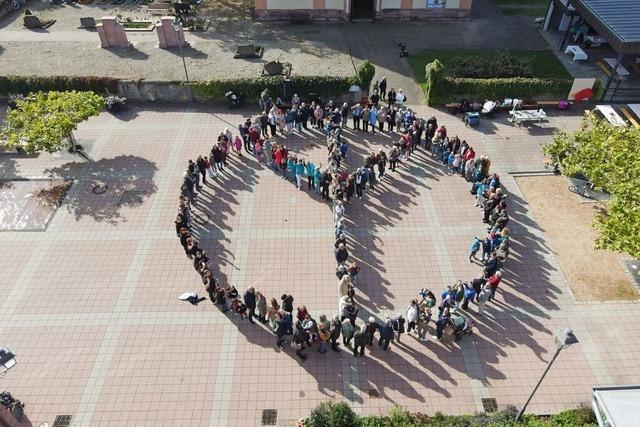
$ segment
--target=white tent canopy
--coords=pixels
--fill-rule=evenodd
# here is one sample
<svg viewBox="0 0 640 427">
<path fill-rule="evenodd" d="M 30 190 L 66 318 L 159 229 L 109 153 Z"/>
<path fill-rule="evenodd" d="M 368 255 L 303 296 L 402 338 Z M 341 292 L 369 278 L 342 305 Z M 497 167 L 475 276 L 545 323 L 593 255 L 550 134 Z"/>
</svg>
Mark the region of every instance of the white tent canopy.
<svg viewBox="0 0 640 427">
<path fill-rule="evenodd" d="M 640 385 L 629 385 L 623 386 L 593 387 L 593 405 L 600 427 L 634 427 L 639 425 L 638 421 L 640 418 Z"/>
</svg>

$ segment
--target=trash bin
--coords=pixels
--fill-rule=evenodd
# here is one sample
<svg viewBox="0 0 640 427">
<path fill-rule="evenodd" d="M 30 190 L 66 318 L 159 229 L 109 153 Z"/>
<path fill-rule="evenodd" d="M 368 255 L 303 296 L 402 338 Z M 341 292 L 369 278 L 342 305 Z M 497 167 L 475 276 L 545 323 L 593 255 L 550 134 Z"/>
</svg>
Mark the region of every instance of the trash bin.
<svg viewBox="0 0 640 427">
<path fill-rule="evenodd" d="M 361 98 L 362 93 L 361 88 L 357 85 L 352 85 L 349 90 L 349 99 L 350 103 L 352 103 L 359 102 Z"/>
</svg>

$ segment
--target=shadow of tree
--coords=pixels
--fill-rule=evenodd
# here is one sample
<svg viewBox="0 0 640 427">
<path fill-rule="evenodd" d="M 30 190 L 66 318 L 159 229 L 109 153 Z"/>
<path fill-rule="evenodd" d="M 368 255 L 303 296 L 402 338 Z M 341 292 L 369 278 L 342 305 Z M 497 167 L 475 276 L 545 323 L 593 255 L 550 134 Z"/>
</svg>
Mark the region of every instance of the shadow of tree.
<svg viewBox="0 0 640 427">
<path fill-rule="evenodd" d="M 143 205 L 149 197 L 158 190 L 153 179 L 157 169 L 155 163 L 137 156 L 125 155 L 107 159 L 103 159 L 93 162 L 70 162 L 58 167 L 45 169 L 44 173 L 52 177 L 58 177 L 78 180 L 76 187 L 69 192 L 61 207 L 66 209 L 75 215 L 76 220 L 86 217 L 90 217 L 96 221 L 115 225 L 128 220 L 121 213 L 121 208 L 126 207 L 134 208 Z"/>
</svg>

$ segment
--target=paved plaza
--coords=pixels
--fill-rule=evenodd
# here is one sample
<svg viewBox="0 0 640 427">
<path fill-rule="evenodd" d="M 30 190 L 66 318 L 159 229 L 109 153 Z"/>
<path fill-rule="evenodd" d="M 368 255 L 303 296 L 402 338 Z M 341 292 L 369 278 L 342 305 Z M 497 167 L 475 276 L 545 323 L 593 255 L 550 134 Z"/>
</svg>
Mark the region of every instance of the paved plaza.
<svg viewBox="0 0 640 427">
<path fill-rule="evenodd" d="M 414 412 L 462 414 L 482 410 L 482 398 L 495 398 L 499 406 L 522 405 L 554 351 L 552 331 L 569 325 L 581 342 L 562 353 L 529 408 L 533 412 L 550 414 L 588 400 L 591 385 L 640 383 L 637 352 L 640 348 L 640 314 L 636 303 L 579 303 L 574 300 L 539 227 L 510 172 L 541 170 L 540 145 L 549 141 L 553 128 L 575 129 L 581 120 L 577 112 L 550 117 L 550 123 L 528 129 L 513 128 L 501 116 L 474 129 L 466 128 L 458 117 L 415 105 L 421 117 L 434 113 L 452 134 L 469 141 L 479 155 L 490 155 L 493 169 L 501 175 L 511 212 L 512 254 L 495 302 L 488 305 L 486 317 L 478 319 L 472 304 L 470 312 L 479 324 L 475 333 L 462 339 L 420 342 L 408 336 L 385 353 L 375 345 L 361 359 L 347 352 L 320 354 L 314 351 L 302 365 L 289 347 L 277 352 L 275 336 L 265 329 L 222 314 L 207 301 L 195 307 L 176 298 L 191 289 L 205 295 L 200 280 L 180 246 L 173 227 L 183 171 L 189 159 L 208 153 L 218 133 L 241 122 L 244 114 L 221 109 L 157 106 L 133 109 L 117 117 L 105 113 L 82 124 L 76 134 L 92 161 L 66 154 L 28 156 L 0 153 L 0 169 L 3 179 L 55 177 L 74 181 L 45 232 L 0 232 L 0 344 L 12 347 L 19 363 L 0 379 L 2 387 L 26 403 L 26 412 L 35 426 L 67 414 L 77 426 L 125 425 L 260 426 L 263 409 L 277 409 L 279 425 L 289 425 L 324 400 L 346 400 L 362 414 L 379 414 L 398 404 Z M 330 207 L 312 192 L 298 190 L 246 155 L 232 158 L 227 172 L 202 192 L 195 229 L 209 256 L 213 276 L 241 290 L 253 285 L 269 299 L 288 291 L 316 317 L 338 312 Z M 470 280 L 481 268 L 467 261 L 469 241 L 485 229 L 465 181 L 448 173 L 423 152 L 418 152 L 347 209 L 350 254 L 363 266 L 356 295 L 362 307 L 359 319 L 402 313 L 421 287 L 439 290 L 456 279 Z M 364 155 L 381 147 L 389 149 L 393 140 L 386 135 L 345 132 L 351 147 L 346 162 L 349 169 L 361 165 Z M 315 162 L 326 162 L 326 145 L 316 132 L 287 138 L 291 151 Z M 94 186 L 109 186 L 104 194 L 93 193 Z"/>
</svg>

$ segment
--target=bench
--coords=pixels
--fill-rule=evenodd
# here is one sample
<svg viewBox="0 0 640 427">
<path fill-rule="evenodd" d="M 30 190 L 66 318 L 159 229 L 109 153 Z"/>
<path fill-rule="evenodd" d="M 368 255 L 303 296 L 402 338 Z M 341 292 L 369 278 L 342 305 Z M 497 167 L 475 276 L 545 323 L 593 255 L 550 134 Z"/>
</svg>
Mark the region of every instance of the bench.
<svg viewBox="0 0 640 427">
<path fill-rule="evenodd" d="M 597 61 L 596 64 L 597 67 L 605 74 L 609 77 L 611 77 L 613 73 L 613 72 L 605 63 L 601 61 Z"/>
<path fill-rule="evenodd" d="M 636 128 L 640 128 L 640 124 L 633 115 L 626 107 L 622 107 L 620 110 L 622 113 L 631 124 Z"/>
<path fill-rule="evenodd" d="M 44 29 L 48 28 L 53 25 L 56 21 L 55 19 L 51 20 L 40 20 L 38 16 L 34 15 L 25 15 L 23 18 L 23 26 L 28 29 Z"/>
</svg>

